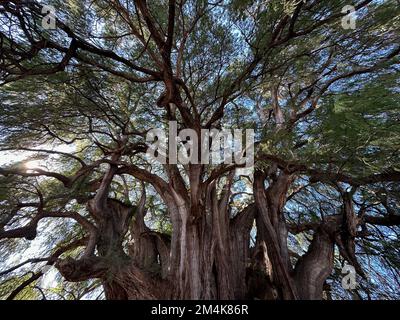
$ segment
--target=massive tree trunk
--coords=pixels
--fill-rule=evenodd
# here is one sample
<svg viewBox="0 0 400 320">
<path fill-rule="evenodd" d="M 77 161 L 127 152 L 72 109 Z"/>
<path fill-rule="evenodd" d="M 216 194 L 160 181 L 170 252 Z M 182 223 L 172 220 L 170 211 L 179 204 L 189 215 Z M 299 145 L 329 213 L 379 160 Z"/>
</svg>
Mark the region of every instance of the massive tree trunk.
<svg viewBox="0 0 400 320">
<path fill-rule="evenodd" d="M 333 269 L 334 243 L 354 261 L 354 242 L 355 230 L 357 223 L 349 194 L 343 193 L 344 203 L 342 213 L 320 223 L 314 230 L 314 236 L 306 254 L 299 258 L 295 266 L 290 258 L 287 241 L 288 229 L 283 209 L 287 200 L 287 193 L 294 179 L 294 175 L 273 165 L 266 171 L 256 171 L 254 175 L 253 193 L 255 201 L 239 212 L 233 212 L 230 204 L 234 172 L 224 175 L 210 176 L 204 181 L 200 164 L 187 167 L 190 187 L 188 189 L 177 167 L 167 164 L 170 184 L 153 174 L 145 174 L 143 170 L 133 166 L 121 170 L 116 163 L 121 154 L 115 153 L 108 171 L 104 175 L 94 197 L 88 200 L 87 209 L 93 222 L 80 217 L 89 234 L 85 251 L 77 260 L 69 258 L 58 261 L 56 266 L 68 281 L 80 281 L 95 278 L 101 279 L 106 299 L 240 299 L 249 298 L 272 299 L 321 299 L 325 281 Z M 145 223 L 146 209 L 146 188 L 142 182 L 142 195 L 137 205 L 133 206 L 109 197 L 110 185 L 115 175 L 127 173 L 151 183 L 164 202 L 172 225 L 171 236 L 151 230 Z M 255 223 L 256 241 L 254 248 L 250 246 L 250 235 Z"/>
<path fill-rule="evenodd" d="M 217 181 L 202 185 L 198 180 L 193 183 L 191 190 L 196 190 L 196 194 L 189 194 L 175 175 L 173 186 L 162 185 L 159 191 L 166 204 L 172 223 L 172 237 L 151 230 L 146 225 L 144 220 L 146 213 L 145 207 L 146 196 L 144 191 L 137 206 L 126 205 L 120 201 L 106 197 L 111 179 L 117 169 L 111 165 L 109 171 L 104 177 L 95 197 L 88 202 L 88 209 L 96 224 L 96 228 L 91 232 L 89 242 L 83 256 L 78 260 L 68 259 L 60 261 L 56 266 L 68 281 L 79 281 L 96 277 L 102 280 L 107 299 L 146 299 L 153 298 L 206 299 L 228 299 L 243 298 L 247 296 L 246 270 L 250 256 L 250 233 L 256 213 L 255 205 L 251 205 L 234 215 L 230 209 L 229 203 L 233 173 L 226 180 L 226 184 L 221 194 L 217 194 Z M 128 247 L 124 246 L 124 240 L 129 229 Z"/>
<path fill-rule="evenodd" d="M 249 254 L 250 232 L 255 213 L 255 206 L 250 206 L 232 217 L 228 206 L 230 187 L 229 182 L 219 198 L 217 194 L 216 185 L 214 181 L 202 190 L 197 204 L 185 204 L 184 199 L 175 193 L 174 198 L 179 209 L 174 221 L 179 219 L 179 223 L 174 226 L 172 239 L 177 239 L 177 243 L 174 247 L 178 250 L 171 252 L 172 260 L 178 261 L 171 270 L 171 280 L 180 285 L 176 287 L 175 297 L 189 299 L 224 299 L 245 298 L 247 291 L 245 277 Z M 201 203 L 201 207 L 194 210 L 193 207 Z M 194 216 L 194 212 L 200 212 L 198 216 Z"/>
<path fill-rule="evenodd" d="M 91 234 L 83 257 L 77 260 L 69 259 L 60 261 L 56 266 L 68 281 L 80 281 L 92 278 L 101 278 L 107 299 L 243 299 L 248 298 L 271 299 L 318 299 L 322 297 L 322 287 L 332 268 L 335 232 L 327 233 L 324 228 L 317 229 L 307 254 L 299 259 L 294 270 L 289 256 L 287 242 L 288 232 L 283 211 L 289 187 L 293 179 L 291 175 L 277 169 L 269 175 L 268 186 L 265 185 L 267 174 L 257 171 L 254 178 L 255 203 L 249 205 L 240 212 L 232 212 L 230 202 L 233 173 L 226 177 L 202 183 L 198 180 L 192 181 L 191 192 L 187 192 L 176 174 L 171 185 L 154 185 L 164 200 L 172 223 L 172 235 L 168 236 L 150 229 L 145 223 L 146 209 L 146 195 L 144 185 L 142 196 L 136 207 L 111 198 L 105 198 L 111 176 L 117 171 L 112 165 L 109 172 L 104 177 L 95 197 L 88 202 L 88 210 L 95 219 L 97 228 Z M 256 225 L 256 246 L 250 247 L 250 234 Z M 128 231 L 130 235 L 126 246 L 124 240 Z M 217 188 L 218 182 L 223 185 L 219 193 Z"/>
</svg>

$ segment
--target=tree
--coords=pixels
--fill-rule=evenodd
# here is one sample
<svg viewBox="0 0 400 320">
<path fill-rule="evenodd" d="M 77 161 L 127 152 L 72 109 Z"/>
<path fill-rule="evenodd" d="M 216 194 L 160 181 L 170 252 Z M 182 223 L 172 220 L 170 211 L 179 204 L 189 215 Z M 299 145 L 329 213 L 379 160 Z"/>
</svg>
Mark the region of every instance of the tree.
<svg viewBox="0 0 400 320">
<path fill-rule="evenodd" d="M 1 183 L 0 237 L 6 268 L 0 274 L 5 278 L 4 297 L 15 298 L 30 289 L 30 295 L 46 296 L 38 280 L 44 275 L 43 263 L 56 268 L 64 280 L 79 284 L 71 289 L 76 299 L 102 285 L 106 299 L 150 299 L 163 298 L 186 299 L 300 299 L 345 298 L 349 295 L 338 287 L 344 260 L 358 272 L 358 287 L 351 293 L 362 298 L 398 297 L 399 277 L 398 265 L 399 183 L 399 44 L 399 8 L 396 2 L 355 1 L 356 29 L 345 29 L 342 22 L 349 18 L 342 10 L 347 1 L 204 1 L 146 0 L 50 1 L 55 10 L 55 29 L 47 29 L 53 17 L 38 1 L 10 1 L 0 2 L 1 152 L 29 156 L 29 160 L 13 161 L 0 167 Z M 256 133 L 254 174 L 245 177 L 239 173 L 240 164 L 157 164 L 144 156 L 149 146 L 145 135 L 153 128 L 167 129 L 169 121 L 177 121 L 179 129 L 193 129 L 199 137 L 202 129 L 253 128 Z M 10 256 L 24 250 L 30 241 L 42 243 L 44 247 L 34 251 L 38 256 L 9 267 Z M 375 288 L 381 274 L 388 275 L 383 286 Z M 59 285 L 50 295 L 67 296 Z M 34 266 L 31 276 L 23 270 L 29 264 Z"/>
</svg>

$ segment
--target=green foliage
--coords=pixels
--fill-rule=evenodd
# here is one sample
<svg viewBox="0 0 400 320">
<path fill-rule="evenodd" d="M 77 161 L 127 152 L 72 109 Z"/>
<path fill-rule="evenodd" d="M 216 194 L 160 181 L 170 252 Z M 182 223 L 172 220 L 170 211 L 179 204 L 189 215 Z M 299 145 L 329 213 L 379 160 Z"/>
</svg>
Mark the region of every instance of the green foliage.
<svg viewBox="0 0 400 320">
<path fill-rule="evenodd" d="M 304 149 L 305 154 L 310 156 L 313 161 L 321 163 L 335 163 L 346 171 L 359 176 L 380 172 L 385 168 L 398 168 L 400 143 L 400 128 L 398 124 L 400 113 L 400 99 L 397 91 L 398 81 L 397 75 L 389 74 L 377 78 L 347 93 L 340 93 L 326 99 L 316 111 L 315 120 L 305 132 L 309 143 Z"/>
<path fill-rule="evenodd" d="M 8 279 L 0 284 L 0 300 L 4 300 L 8 297 L 11 292 L 25 281 L 29 279 L 33 275 L 30 273 L 20 276 L 15 276 Z M 16 296 L 15 300 L 36 300 L 40 299 L 40 294 L 35 288 L 35 281 L 26 287 Z"/>
</svg>

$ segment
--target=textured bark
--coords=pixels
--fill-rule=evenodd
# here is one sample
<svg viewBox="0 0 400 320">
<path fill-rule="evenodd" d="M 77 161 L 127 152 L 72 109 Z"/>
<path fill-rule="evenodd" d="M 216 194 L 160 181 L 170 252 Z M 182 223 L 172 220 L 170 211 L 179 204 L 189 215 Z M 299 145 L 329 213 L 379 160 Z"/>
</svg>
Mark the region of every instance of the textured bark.
<svg viewBox="0 0 400 320">
<path fill-rule="evenodd" d="M 295 286 L 291 274 L 291 269 L 287 247 L 287 230 L 283 215 L 281 211 L 282 210 L 289 182 L 289 178 L 284 173 L 273 181 L 266 192 L 264 188 L 264 182 L 265 176 L 262 172 L 256 171 L 254 179 L 254 190 L 255 202 L 263 224 L 264 237 L 267 248 L 268 256 L 272 266 L 273 280 L 276 284 L 278 289 L 278 295 L 284 299 L 296 299 L 297 295 Z"/>
<path fill-rule="evenodd" d="M 315 233 L 307 253 L 298 260 L 295 270 L 295 280 L 298 294 L 300 299 L 314 300 L 318 300 L 322 299 L 323 288 L 326 278 L 332 273 L 334 258 L 334 242 L 332 238 L 324 228 L 320 228 Z"/>
<path fill-rule="evenodd" d="M 133 214 L 136 208 L 124 204 L 118 201 L 109 198 L 103 212 L 96 211 L 97 217 L 102 217 L 98 222 L 99 230 L 96 240 L 97 256 L 92 253 L 77 260 L 69 258 L 58 262 L 56 266 L 65 279 L 69 281 L 83 281 L 88 279 L 97 278 L 101 279 L 107 299 L 168 299 L 171 295 L 171 291 L 167 283 L 156 270 L 150 270 L 151 263 L 156 263 L 157 241 L 148 242 L 146 236 L 139 241 L 137 253 L 131 257 L 124 251 L 122 242 L 128 229 L 129 219 Z M 142 224 L 143 212 L 136 210 L 135 232 L 144 227 Z M 89 210 L 93 209 L 94 204 L 89 202 Z M 148 251 L 154 255 L 147 255 Z M 154 258 L 154 261 L 149 260 L 150 257 Z M 137 222 L 141 219 L 141 223 Z"/>
<path fill-rule="evenodd" d="M 185 219 L 185 216 L 189 216 L 187 207 L 181 206 L 182 228 L 173 231 L 180 233 L 180 260 L 178 272 L 178 281 L 180 282 L 179 297 L 190 299 L 232 299 L 236 297 L 245 297 L 245 279 L 246 257 L 250 234 L 251 222 L 246 221 L 245 215 L 252 216 L 248 211 L 237 216 L 237 220 L 229 218 L 229 212 L 224 204 L 225 198 L 218 201 L 215 191 L 216 186 L 212 185 L 207 189 L 203 216 L 193 219 Z M 235 266 L 238 273 L 231 272 Z"/>
<path fill-rule="evenodd" d="M 233 280 L 233 285 L 234 295 L 236 299 L 240 299 L 249 298 L 247 282 L 247 270 L 250 265 L 251 258 L 250 241 L 250 234 L 256 214 L 256 206 L 252 204 L 238 214 L 231 220 L 230 239 L 231 250 L 230 259 L 230 273 L 234 275 Z"/>
<path fill-rule="evenodd" d="M 124 268 L 114 273 L 109 273 L 107 278 L 103 280 L 103 285 L 106 297 L 109 300 L 121 300 L 166 299 L 170 299 L 170 288 L 169 283 L 149 273 L 131 263 Z"/>
</svg>

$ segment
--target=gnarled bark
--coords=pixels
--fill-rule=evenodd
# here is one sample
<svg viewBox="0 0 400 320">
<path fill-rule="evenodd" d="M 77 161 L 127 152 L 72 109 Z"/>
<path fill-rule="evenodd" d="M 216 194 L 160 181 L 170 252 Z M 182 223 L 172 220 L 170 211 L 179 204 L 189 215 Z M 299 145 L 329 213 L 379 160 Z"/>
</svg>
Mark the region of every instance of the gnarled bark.
<svg viewBox="0 0 400 320">
<path fill-rule="evenodd" d="M 315 231 L 313 239 L 308 249 L 307 253 L 302 256 L 297 262 L 294 277 L 298 294 L 300 299 L 313 300 L 322 300 L 323 286 L 327 277 L 331 274 L 333 268 L 334 256 L 334 241 L 328 231 L 323 228 L 325 227 L 321 227 Z"/>
</svg>

